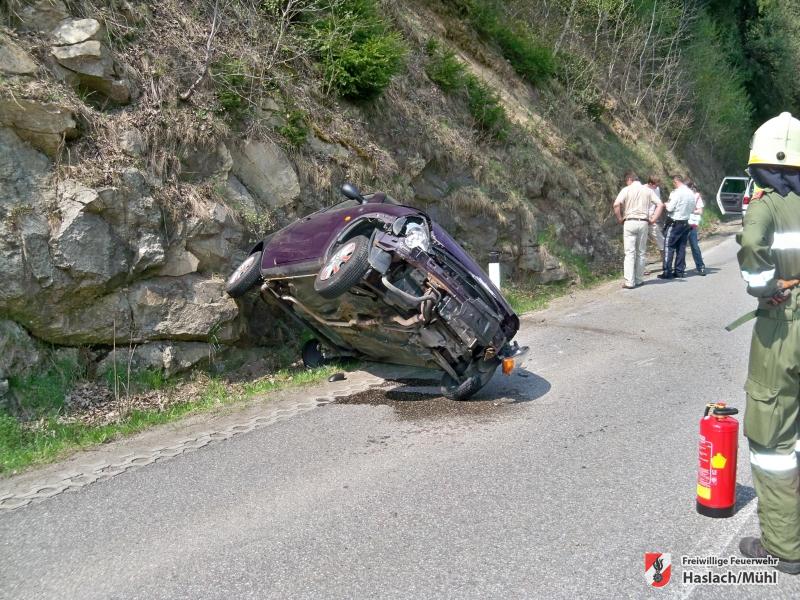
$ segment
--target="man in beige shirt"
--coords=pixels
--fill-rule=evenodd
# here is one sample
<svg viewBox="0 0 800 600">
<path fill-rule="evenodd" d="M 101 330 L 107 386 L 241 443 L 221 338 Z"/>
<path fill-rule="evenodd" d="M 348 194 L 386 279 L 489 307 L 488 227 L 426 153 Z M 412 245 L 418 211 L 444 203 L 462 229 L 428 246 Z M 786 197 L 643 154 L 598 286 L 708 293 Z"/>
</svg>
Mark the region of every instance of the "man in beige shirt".
<svg viewBox="0 0 800 600">
<path fill-rule="evenodd" d="M 658 220 L 663 210 L 663 204 L 660 199 L 650 187 L 642 185 L 634 172 L 628 172 L 625 176 L 626 185 L 619 193 L 614 203 L 613 208 L 618 223 L 623 224 L 623 239 L 625 255 L 624 264 L 624 289 L 632 289 L 643 284 L 643 278 L 646 262 L 646 248 L 649 226 Z M 655 211 L 651 213 L 650 208 L 655 204 Z"/>
</svg>

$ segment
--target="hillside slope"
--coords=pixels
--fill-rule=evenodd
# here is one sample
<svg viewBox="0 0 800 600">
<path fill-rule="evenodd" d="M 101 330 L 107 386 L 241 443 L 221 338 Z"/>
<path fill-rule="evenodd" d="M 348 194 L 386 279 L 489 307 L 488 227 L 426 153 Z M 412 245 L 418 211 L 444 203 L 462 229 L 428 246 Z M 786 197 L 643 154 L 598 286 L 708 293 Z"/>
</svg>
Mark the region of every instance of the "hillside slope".
<svg viewBox="0 0 800 600">
<path fill-rule="evenodd" d="M 57 356 L 84 361 L 89 373 L 108 368 L 109 353 L 114 346 L 133 348 L 132 367 L 182 371 L 246 346 L 292 346 L 295 335 L 253 297 L 237 303 L 223 295 L 224 278 L 260 237 L 336 199 L 339 185 L 349 179 L 366 190 L 383 190 L 402 201 L 425 209 L 483 263 L 497 251 L 508 278 L 529 283 L 564 281 L 619 268 L 619 232 L 609 209 L 624 171 L 633 167 L 643 174 L 691 173 L 709 194 L 722 173 L 708 149 L 694 145 L 677 157 L 666 138 L 656 141 L 644 116 L 636 117 L 610 89 L 590 113 L 573 99 L 563 81 L 534 84 L 455 2 L 336 0 L 329 2 L 136 2 L 124 0 L 13 0 L 7 7 L 0 42 L 0 271 L 6 284 L 0 291 L 0 380 L 21 375 Z M 360 50 L 372 43 L 380 59 L 364 81 L 342 78 L 337 66 L 351 76 Z M 370 89 L 387 71 L 385 87 Z"/>
</svg>

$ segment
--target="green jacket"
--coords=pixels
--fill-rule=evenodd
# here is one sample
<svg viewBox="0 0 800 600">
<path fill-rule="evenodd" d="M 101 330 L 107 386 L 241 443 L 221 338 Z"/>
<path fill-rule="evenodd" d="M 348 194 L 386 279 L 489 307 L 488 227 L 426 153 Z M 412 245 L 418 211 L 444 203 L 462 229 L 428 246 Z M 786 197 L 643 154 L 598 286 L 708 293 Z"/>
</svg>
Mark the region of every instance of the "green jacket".
<svg viewBox="0 0 800 600">
<path fill-rule="evenodd" d="M 747 293 L 759 298 L 767 298 L 778 292 L 777 279 L 800 279 L 800 196 L 791 192 L 785 198 L 770 190 L 761 197 L 751 201 L 743 221 L 743 230 L 737 236 L 737 241 L 741 247 L 738 253 L 738 259 L 743 277 L 748 284 Z"/>
</svg>

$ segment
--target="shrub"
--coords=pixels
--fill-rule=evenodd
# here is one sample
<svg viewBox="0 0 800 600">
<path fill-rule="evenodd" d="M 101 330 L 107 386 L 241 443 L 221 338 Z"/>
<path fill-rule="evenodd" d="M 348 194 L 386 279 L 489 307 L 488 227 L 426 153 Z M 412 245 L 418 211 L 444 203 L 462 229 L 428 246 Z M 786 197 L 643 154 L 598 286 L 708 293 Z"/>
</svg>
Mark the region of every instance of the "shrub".
<svg viewBox="0 0 800 600">
<path fill-rule="evenodd" d="M 426 49 L 430 57 L 425 69 L 426 73 L 430 79 L 446 92 L 458 94 L 465 98 L 469 111 L 475 122 L 476 128 L 488 134 L 497 139 L 506 139 L 508 132 L 509 124 L 506 112 L 500 101 L 499 95 L 472 73 L 468 73 L 464 64 L 456 58 L 454 53 L 450 50 L 441 50 L 436 42 L 432 40 L 427 43 Z"/>
<path fill-rule="evenodd" d="M 564 51 L 560 56 L 556 77 L 565 87 L 567 91 L 576 103 L 593 119 L 599 118 L 605 110 L 602 93 L 596 84 L 595 64 L 582 56 Z"/>
<path fill-rule="evenodd" d="M 306 113 L 301 110 L 291 110 L 287 116 L 287 121 L 285 125 L 278 130 L 282 134 L 293 147 L 299 147 L 304 143 L 308 135 L 309 127 Z"/>
<path fill-rule="evenodd" d="M 366 100 L 379 95 L 388 85 L 393 77 L 403 69 L 407 50 L 400 32 L 391 30 L 379 15 L 376 0 L 339 0 L 328 3 L 325 15 L 312 23 L 307 33 L 321 63 L 327 88 L 343 97 L 356 100 Z"/>
<path fill-rule="evenodd" d="M 452 50 L 439 51 L 438 46 L 433 39 L 428 44 L 427 50 L 430 57 L 425 69 L 427 76 L 443 90 L 447 92 L 452 92 L 464 85 L 466 69 L 464 65 L 455 56 Z"/>
<path fill-rule="evenodd" d="M 249 107 L 248 96 L 250 89 L 250 79 L 247 74 L 249 70 L 246 64 L 240 59 L 225 56 L 210 66 L 211 78 L 217 90 L 217 96 L 222 110 L 237 119 L 242 117 Z"/>
<path fill-rule="evenodd" d="M 554 74 L 556 67 L 556 61 L 551 48 L 539 41 L 534 33 L 525 25 L 511 23 L 494 0 L 461 0 L 458 4 L 478 33 L 483 37 L 495 43 L 517 73 L 532 84 L 539 84 Z"/>
<path fill-rule="evenodd" d="M 465 85 L 470 113 L 477 123 L 479 129 L 490 134 L 494 137 L 501 140 L 507 137 L 509 124 L 506 112 L 500 102 L 499 95 L 486 84 L 470 73 L 466 79 Z"/>
</svg>

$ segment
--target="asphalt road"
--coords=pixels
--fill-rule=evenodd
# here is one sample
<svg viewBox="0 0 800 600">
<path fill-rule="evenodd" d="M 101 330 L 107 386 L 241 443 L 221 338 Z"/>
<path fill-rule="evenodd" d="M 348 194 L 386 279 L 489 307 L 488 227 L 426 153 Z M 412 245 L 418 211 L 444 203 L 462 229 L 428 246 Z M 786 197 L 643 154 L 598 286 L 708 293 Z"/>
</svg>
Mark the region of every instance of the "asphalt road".
<svg viewBox="0 0 800 600">
<path fill-rule="evenodd" d="M 706 402 L 723 400 L 743 408 L 743 391 L 751 323 L 729 334 L 722 327 L 751 307 L 735 264 L 735 243 L 730 239 L 705 253 L 710 275 L 665 283 L 655 280 L 632 292 L 615 285 L 561 300 L 548 310 L 525 317 L 519 339 L 533 348 L 521 372 L 510 377 L 497 376 L 473 403 L 450 403 L 416 381 L 392 384 L 187 454 L 0 515 L 0 597 L 12 599 L 297 598 L 800 598 L 800 579 L 779 574 L 776 586 L 693 586 L 682 584 L 681 556 L 728 556 L 736 553 L 738 537 L 758 532 L 746 447 L 740 447 L 739 512 L 732 519 L 714 520 L 696 515 L 694 503 L 698 422 Z M 644 552 L 672 553 L 673 580 L 662 590 L 651 589 L 644 580 Z"/>
</svg>

